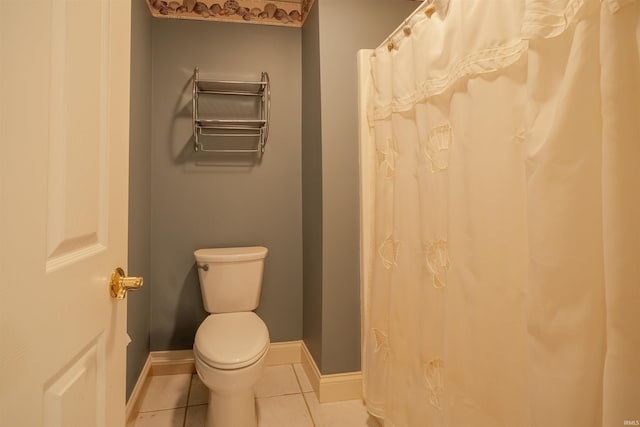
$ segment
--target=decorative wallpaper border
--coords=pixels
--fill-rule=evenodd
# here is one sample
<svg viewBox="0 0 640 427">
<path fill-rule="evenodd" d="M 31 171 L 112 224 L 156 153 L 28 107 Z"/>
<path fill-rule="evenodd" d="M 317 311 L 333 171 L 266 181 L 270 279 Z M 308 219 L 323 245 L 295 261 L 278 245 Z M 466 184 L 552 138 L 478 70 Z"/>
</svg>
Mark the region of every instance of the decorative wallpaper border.
<svg viewBox="0 0 640 427">
<path fill-rule="evenodd" d="M 269 25 L 275 25 L 301 27 L 313 4 L 314 0 L 285 1 L 269 0 L 145 0 L 153 17 L 164 18 L 220 21 Z"/>
</svg>

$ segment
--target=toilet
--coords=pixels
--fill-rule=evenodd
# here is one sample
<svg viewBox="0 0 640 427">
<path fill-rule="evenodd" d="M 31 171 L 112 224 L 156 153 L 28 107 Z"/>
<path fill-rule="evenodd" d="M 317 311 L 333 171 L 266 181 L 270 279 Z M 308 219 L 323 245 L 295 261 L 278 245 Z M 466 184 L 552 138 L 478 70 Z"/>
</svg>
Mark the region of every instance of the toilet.
<svg viewBox="0 0 640 427">
<path fill-rule="evenodd" d="M 257 427 L 254 386 L 261 377 L 270 341 L 267 326 L 252 310 L 258 307 L 262 283 L 264 260 L 268 251 L 264 246 L 249 247 L 198 249 L 194 253 L 198 270 L 204 308 L 210 314 L 199 327 L 196 333 L 194 345 L 194 355 L 197 374 L 209 391 L 209 403 L 205 427 Z"/>
</svg>

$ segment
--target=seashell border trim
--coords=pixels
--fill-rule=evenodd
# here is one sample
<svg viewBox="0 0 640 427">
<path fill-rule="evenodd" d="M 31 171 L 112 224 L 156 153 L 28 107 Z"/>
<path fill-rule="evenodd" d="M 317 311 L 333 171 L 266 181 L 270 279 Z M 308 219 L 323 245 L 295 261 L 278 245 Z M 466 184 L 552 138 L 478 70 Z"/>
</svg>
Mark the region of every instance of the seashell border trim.
<svg viewBox="0 0 640 427">
<path fill-rule="evenodd" d="M 159 18 L 182 19 L 217 21 L 298 27 L 302 26 L 315 0 L 280 1 L 274 0 L 149 0 L 142 0 L 146 1 L 152 15 Z"/>
</svg>

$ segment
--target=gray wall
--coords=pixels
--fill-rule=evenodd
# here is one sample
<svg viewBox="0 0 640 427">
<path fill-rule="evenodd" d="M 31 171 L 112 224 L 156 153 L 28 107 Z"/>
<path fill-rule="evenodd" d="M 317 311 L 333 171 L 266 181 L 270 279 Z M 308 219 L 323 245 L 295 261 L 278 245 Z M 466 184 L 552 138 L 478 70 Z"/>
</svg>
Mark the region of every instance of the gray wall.
<svg viewBox="0 0 640 427">
<path fill-rule="evenodd" d="M 151 279 L 153 286 L 151 301 L 151 350 L 187 349 L 192 347 L 196 329 L 205 317 L 193 254 L 197 248 L 252 245 L 263 245 L 269 248 L 265 269 L 261 302 L 257 312 L 267 325 L 273 342 L 301 339 L 302 333 L 301 92 L 301 29 L 227 23 L 154 19 L 152 26 L 153 43 L 152 76 L 151 213 Z M 191 76 L 195 66 L 200 67 L 201 75 L 221 79 L 259 79 L 262 70 L 270 73 L 272 101 L 271 127 L 266 152 L 261 164 L 252 166 L 233 166 L 227 161 L 193 152 L 191 130 Z"/>
<path fill-rule="evenodd" d="M 414 2 L 393 0 L 318 0 L 303 29 L 221 23 L 151 19 L 143 2 L 133 2 L 130 177 L 129 274 L 145 276 L 145 288 L 129 295 L 129 333 L 132 338 L 127 357 L 127 396 L 131 391 L 149 350 L 174 350 L 191 348 L 197 326 L 205 318 L 192 251 L 202 247 L 261 244 L 271 249 L 266 263 L 262 298 L 258 313 L 266 322 L 273 342 L 304 339 L 323 375 L 360 369 L 360 332 L 358 244 L 358 191 L 356 50 L 375 47 L 418 5 Z M 192 151 L 190 78 L 195 66 L 200 66 L 201 74 L 223 79 L 254 79 L 267 70 L 272 79 L 272 128 L 263 162 L 253 167 L 222 165 Z"/>
<path fill-rule="evenodd" d="M 303 334 L 305 343 L 319 367 L 321 362 L 322 336 L 323 255 L 322 250 L 323 227 L 322 202 L 322 131 L 320 97 L 320 72 L 318 2 L 316 0 L 302 30 L 302 118 L 303 122 L 302 133 L 303 140 L 302 149 L 302 160 L 303 244 L 304 297 L 303 304 Z"/>
<path fill-rule="evenodd" d="M 377 47 L 419 4 L 394 0 L 319 0 L 306 24 L 313 24 L 304 29 L 304 73 L 315 73 L 319 64 L 320 97 L 315 96 L 316 84 L 310 83 L 304 86 L 304 108 L 311 113 L 304 115 L 305 137 L 309 126 L 317 129 L 318 115 L 313 109 L 314 102 L 320 106 L 320 132 L 310 138 L 312 147 L 307 149 L 308 139 L 304 140 L 305 152 L 316 154 L 320 144 L 322 160 L 304 161 L 304 167 L 311 165 L 311 171 L 304 170 L 305 205 L 303 209 L 305 228 L 305 249 L 310 246 L 311 252 L 305 252 L 304 267 L 313 270 L 315 277 L 309 280 L 305 270 L 305 322 L 305 340 L 323 374 L 360 370 L 359 226 L 357 85 L 356 52 L 360 49 Z M 322 203 L 322 242 L 313 234 L 308 245 L 306 231 L 318 222 L 317 203 Z M 307 188 L 321 191 L 323 196 L 306 197 Z M 323 256 L 316 256 L 320 250 Z M 321 268 L 321 275 L 315 272 Z"/>
<path fill-rule="evenodd" d="M 151 17 L 145 3 L 141 1 L 132 1 L 131 60 L 130 125 L 129 192 L 129 225 L 128 274 L 145 277 L 145 283 L 142 289 L 128 294 L 128 307 L 127 330 L 132 341 L 127 348 L 127 400 L 130 395 L 149 353 L 150 333 L 150 297 L 151 293 L 150 272 L 150 164 L 149 157 L 151 133 Z"/>
</svg>

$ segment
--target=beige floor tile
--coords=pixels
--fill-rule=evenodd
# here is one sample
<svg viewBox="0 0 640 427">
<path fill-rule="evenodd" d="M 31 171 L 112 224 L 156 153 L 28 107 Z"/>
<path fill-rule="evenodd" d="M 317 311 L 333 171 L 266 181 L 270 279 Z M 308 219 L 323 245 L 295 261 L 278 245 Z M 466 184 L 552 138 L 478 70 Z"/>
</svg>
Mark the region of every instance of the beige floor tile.
<svg viewBox="0 0 640 427">
<path fill-rule="evenodd" d="M 311 384 L 306 374 L 302 365 L 298 363 L 293 365 L 295 373 L 297 377 L 300 384 L 301 390 L 303 392 L 309 392 L 313 391 Z"/>
<path fill-rule="evenodd" d="M 185 416 L 185 408 L 177 408 L 168 410 L 156 411 L 140 413 L 133 419 L 127 423 L 127 427 L 182 427 Z"/>
<path fill-rule="evenodd" d="M 265 368 L 263 376 L 256 385 L 255 390 L 256 398 L 279 396 L 288 394 L 301 393 L 292 365 L 279 365 L 277 366 L 270 366 Z"/>
<path fill-rule="evenodd" d="M 200 405 L 196 406 L 191 406 L 187 408 L 186 420 L 185 427 L 204 427 L 207 413 L 208 405 Z"/>
<path fill-rule="evenodd" d="M 146 412 L 185 407 L 187 402 L 187 397 L 191 379 L 191 374 L 181 374 L 178 375 L 150 376 L 147 381 L 142 391 L 139 412 Z"/>
<path fill-rule="evenodd" d="M 307 403 L 316 427 L 379 427 L 376 421 L 367 413 L 366 408 L 361 400 L 355 400 L 327 403 L 319 403 L 314 392 L 304 393 L 304 397 Z"/>
<path fill-rule="evenodd" d="M 207 404 L 208 402 L 209 391 L 205 385 L 204 385 L 196 373 L 192 377 L 190 393 L 189 395 L 188 406 Z"/>
<path fill-rule="evenodd" d="M 256 387 L 256 402 L 260 427 L 328 427 L 379 427 L 375 420 L 369 416 L 363 403 L 359 400 L 320 404 L 312 391 L 300 395 L 300 389 L 311 390 L 310 383 L 300 364 L 267 367 L 263 378 Z M 136 417 L 128 423 L 126 427 L 182 427 L 185 421 L 185 427 L 204 427 L 207 409 L 208 391 L 196 375 L 183 374 L 181 375 L 155 376 L 150 377 L 141 394 L 140 410 Z M 187 404 L 187 394 L 189 394 L 189 408 L 184 408 Z"/>
<path fill-rule="evenodd" d="M 294 394 L 290 395 L 286 395 L 256 399 L 258 416 L 258 423 L 259 427 L 313 427 L 313 422 L 304 401 L 302 394 Z"/>
</svg>

